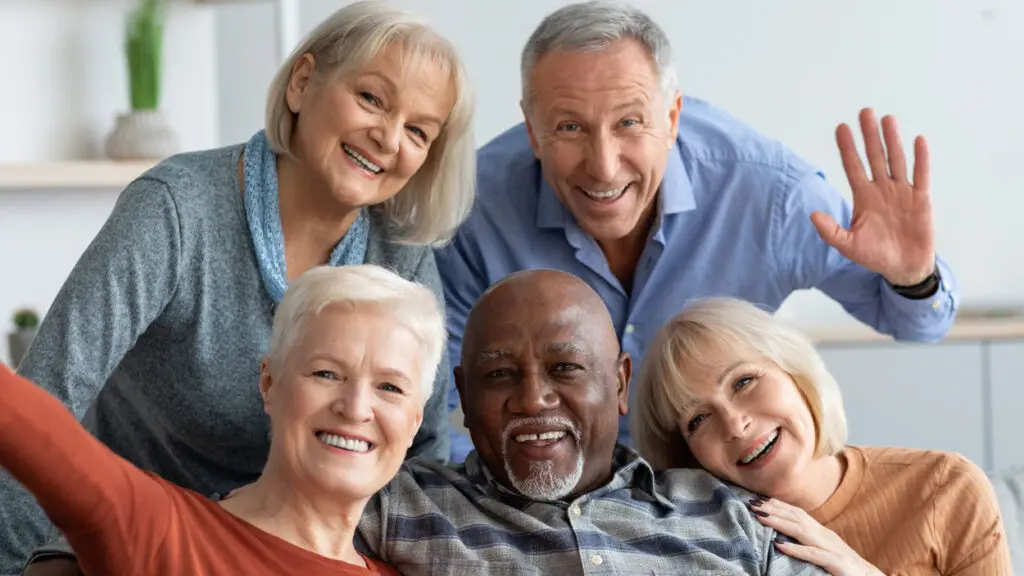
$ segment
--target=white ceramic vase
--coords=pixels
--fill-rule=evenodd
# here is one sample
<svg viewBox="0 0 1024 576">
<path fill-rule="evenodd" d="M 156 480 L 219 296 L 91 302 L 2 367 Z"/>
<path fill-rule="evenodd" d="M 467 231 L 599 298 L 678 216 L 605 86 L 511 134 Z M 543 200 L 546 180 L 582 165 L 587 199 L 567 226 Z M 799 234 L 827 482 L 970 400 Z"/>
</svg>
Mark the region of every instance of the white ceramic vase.
<svg viewBox="0 0 1024 576">
<path fill-rule="evenodd" d="M 105 149 L 107 157 L 116 160 L 151 160 L 162 159 L 180 152 L 180 139 L 160 110 L 137 110 L 124 114 L 118 115 L 115 126 L 107 138 Z"/>
<path fill-rule="evenodd" d="M 28 350 L 36 334 L 37 329 L 31 329 L 27 330 L 21 330 L 14 332 L 8 333 L 8 339 L 10 359 L 10 364 L 12 368 L 17 369 Z"/>
</svg>

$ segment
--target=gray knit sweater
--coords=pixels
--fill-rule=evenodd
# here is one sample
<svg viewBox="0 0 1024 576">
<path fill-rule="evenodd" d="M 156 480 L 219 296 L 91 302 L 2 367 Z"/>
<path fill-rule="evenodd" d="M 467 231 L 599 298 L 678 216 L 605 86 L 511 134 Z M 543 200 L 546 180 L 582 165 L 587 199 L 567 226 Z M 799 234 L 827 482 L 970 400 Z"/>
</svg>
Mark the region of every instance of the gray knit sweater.
<svg viewBox="0 0 1024 576">
<path fill-rule="evenodd" d="M 124 189 L 104 226 L 77 263 L 48 312 L 19 371 L 61 399 L 94 435 L 135 465 L 203 494 L 225 493 L 258 477 L 267 456 L 269 427 L 258 390 L 259 365 L 269 343 L 273 303 L 264 290 L 252 246 L 236 168 L 243 146 L 236 146 L 179 155 L 163 162 Z M 33 498 L 0 470 L 0 574 L 17 574 L 31 551 L 54 536 L 53 528 Z M 403 277 L 426 284 L 443 299 L 432 250 L 388 242 L 385 222 L 374 216 L 365 262 L 385 266 Z M 450 369 L 444 360 L 410 454 L 446 461 L 449 453 L 449 422 L 445 399 Z"/>
</svg>

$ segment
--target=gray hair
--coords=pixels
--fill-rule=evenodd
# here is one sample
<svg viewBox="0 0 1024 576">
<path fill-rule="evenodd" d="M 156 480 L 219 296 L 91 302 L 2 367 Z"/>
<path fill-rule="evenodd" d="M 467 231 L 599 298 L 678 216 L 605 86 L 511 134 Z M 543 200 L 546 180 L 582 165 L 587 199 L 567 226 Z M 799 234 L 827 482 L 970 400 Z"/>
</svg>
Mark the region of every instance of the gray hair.
<svg viewBox="0 0 1024 576">
<path fill-rule="evenodd" d="M 633 39 L 641 43 L 649 52 L 666 99 L 671 100 L 677 89 L 678 82 L 670 43 L 664 31 L 647 14 L 632 6 L 607 0 L 594 0 L 565 6 L 548 15 L 533 32 L 523 50 L 521 58 L 521 75 L 523 102 L 528 103 L 530 99 L 531 81 L 535 66 L 543 55 L 550 52 L 598 51 L 605 49 L 612 43 L 625 39 Z"/>
<path fill-rule="evenodd" d="M 458 227 L 470 213 L 475 194 L 475 147 L 472 128 L 474 98 L 466 70 L 453 45 L 418 17 L 408 12 L 379 1 L 359 1 L 341 8 L 316 27 L 295 49 L 278 70 L 269 88 L 266 109 L 266 135 L 272 150 L 279 154 L 292 156 L 291 142 L 297 115 L 291 111 L 286 99 L 289 82 L 297 60 L 305 54 L 313 55 L 317 80 L 348 78 L 360 73 L 381 51 L 391 45 L 401 45 L 409 69 L 415 69 L 416 60 L 425 60 L 439 64 L 450 76 L 456 95 L 455 104 L 439 136 L 433 142 L 423 166 L 400 192 L 383 203 L 381 207 L 399 242 L 416 245 L 440 245 L 451 239 Z"/>
<path fill-rule="evenodd" d="M 379 266 L 366 264 L 337 267 L 325 266 L 314 267 L 292 282 L 275 312 L 267 357 L 272 373 L 281 369 L 291 351 L 302 339 L 308 320 L 329 306 L 344 305 L 366 307 L 392 318 L 411 332 L 420 345 L 421 373 L 414 376 L 420 377 L 421 403 L 425 404 L 432 394 L 435 377 L 446 345 L 447 335 L 444 317 L 439 300 L 427 287 L 400 277 L 396 274 Z M 393 350 L 393 354 L 404 354 L 409 351 Z"/>
<path fill-rule="evenodd" d="M 679 428 L 679 420 L 692 400 L 693 383 L 687 374 L 695 367 L 708 365 L 709 357 L 722 349 L 753 352 L 772 362 L 789 375 L 807 403 L 817 431 L 815 457 L 835 455 L 844 447 L 847 436 L 847 423 L 839 386 L 811 341 L 802 332 L 749 302 L 730 298 L 707 298 L 691 304 L 664 325 L 647 348 L 635 383 L 636 389 L 630 412 L 630 432 L 640 454 L 658 469 L 696 466 Z"/>
</svg>

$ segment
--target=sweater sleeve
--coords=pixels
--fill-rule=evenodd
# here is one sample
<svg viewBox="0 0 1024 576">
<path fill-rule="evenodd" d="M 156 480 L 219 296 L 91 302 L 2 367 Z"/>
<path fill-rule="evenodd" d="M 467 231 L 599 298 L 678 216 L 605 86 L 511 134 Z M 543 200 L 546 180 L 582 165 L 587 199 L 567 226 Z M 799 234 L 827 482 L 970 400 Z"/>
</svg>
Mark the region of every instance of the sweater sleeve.
<svg viewBox="0 0 1024 576">
<path fill-rule="evenodd" d="M 1012 573 L 1010 554 L 1005 532 L 994 490 L 990 482 L 981 469 L 960 455 L 955 455 L 948 459 L 939 474 L 937 491 L 933 500 L 934 534 L 940 550 L 939 567 L 941 573 L 948 576 L 981 576 Z"/>
<path fill-rule="evenodd" d="M 72 546 L 78 551 L 83 566 L 127 568 L 137 562 L 145 560 L 137 543 L 155 541 L 169 520 L 167 494 L 156 481 L 114 453 L 85 430 L 56 398 L 31 382 L 0 365 L 0 466 L 28 489 L 54 524 L 64 532 Z"/>
<path fill-rule="evenodd" d="M 447 408 L 447 396 L 451 378 L 451 370 L 447 355 L 443 353 L 436 373 L 432 393 L 425 406 L 421 426 L 408 453 L 408 457 L 419 457 L 446 464 L 450 458 L 450 433 L 451 427 L 449 414 Z M 413 280 L 427 286 L 433 292 L 441 307 L 442 315 L 446 315 L 445 301 L 433 251 L 426 247 Z"/>
<path fill-rule="evenodd" d="M 173 295 L 178 278 L 181 237 L 177 210 L 167 185 L 160 180 L 144 177 L 133 182 L 122 192 L 106 222 L 77 262 L 46 314 L 31 346 L 18 371 L 54 396 L 67 407 L 76 418 L 81 419 L 125 354 L 161 313 Z M 52 529 L 45 516 L 30 496 L 6 474 L 0 472 L 0 574 L 16 573 L 29 552 L 52 537 Z"/>
</svg>

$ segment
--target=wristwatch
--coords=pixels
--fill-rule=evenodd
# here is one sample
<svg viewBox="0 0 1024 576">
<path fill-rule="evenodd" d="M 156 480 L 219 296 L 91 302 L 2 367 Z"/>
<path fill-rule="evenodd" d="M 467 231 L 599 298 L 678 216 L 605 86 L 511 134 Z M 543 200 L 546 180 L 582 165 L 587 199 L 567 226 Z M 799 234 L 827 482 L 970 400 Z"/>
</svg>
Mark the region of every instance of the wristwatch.
<svg viewBox="0 0 1024 576">
<path fill-rule="evenodd" d="M 937 263 L 931 274 L 922 281 L 916 284 L 908 286 L 890 285 L 896 293 L 906 298 L 911 299 L 918 300 L 930 298 L 939 290 L 941 283 L 941 278 Z"/>
</svg>

